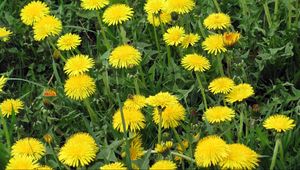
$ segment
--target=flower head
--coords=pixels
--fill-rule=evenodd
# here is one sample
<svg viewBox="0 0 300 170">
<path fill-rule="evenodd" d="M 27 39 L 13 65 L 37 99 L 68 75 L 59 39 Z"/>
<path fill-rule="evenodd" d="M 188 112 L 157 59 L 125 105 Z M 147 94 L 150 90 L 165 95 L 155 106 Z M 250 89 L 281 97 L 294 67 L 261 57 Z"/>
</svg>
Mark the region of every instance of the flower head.
<svg viewBox="0 0 300 170">
<path fill-rule="evenodd" d="M 54 170 L 52 168 L 46 165 L 41 165 L 36 169 L 39 170 Z"/>
<path fill-rule="evenodd" d="M 179 103 L 175 103 L 177 104 L 170 105 L 166 107 L 163 109 L 159 108 L 155 108 L 154 111 L 153 115 L 153 119 L 156 124 L 159 124 L 160 120 L 160 113 L 161 115 L 162 123 L 162 127 L 165 128 L 173 128 L 177 127 L 180 123 L 180 121 L 185 119 L 185 110 L 183 106 Z"/>
<path fill-rule="evenodd" d="M 153 14 L 148 14 L 147 19 L 149 23 L 156 27 L 157 27 L 161 24 L 159 23 L 163 24 L 166 24 L 171 22 L 172 18 L 171 19 L 171 14 L 166 12 L 161 12 L 159 15 L 159 17 Z"/>
<path fill-rule="evenodd" d="M 242 144 L 229 144 L 229 149 L 228 156 L 219 163 L 222 169 L 255 169 L 258 165 L 258 157 L 259 155 L 257 153 L 246 146 Z"/>
<path fill-rule="evenodd" d="M 148 15 L 151 14 L 157 14 L 163 9 L 165 4 L 165 0 L 147 0 L 146 5 L 145 3 L 144 9 L 147 13 Z"/>
<path fill-rule="evenodd" d="M 179 14 L 184 14 L 189 12 L 195 7 L 195 3 L 194 0 L 166 0 L 165 10 L 167 10 L 169 12 L 175 12 Z"/>
<path fill-rule="evenodd" d="M 139 130 L 144 128 L 145 126 L 145 118 L 141 111 L 133 109 L 127 109 L 123 108 L 123 113 L 125 121 L 126 129 L 127 131 L 134 132 L 139 131 Z M 121 112 L 119 109 L 114 115 L 113 118 L 113 128 L 121 132 L 124 132 L 122 121 Z"/>
<path fill-rule="evenodd" d="M 57 94 L 55 90 L 53 89 L 45 89 L 43 93 L 43 96 L 46 97 L 53 97 L 57 96 Z"/>
<path fill-rule="evenodd" d="M 150 105 L 154 107 L 159 107 L 164 108 L 170 105 L 173 105 L 178 103 L 178 101 L 177 97 L 173 95 L 168 92 L 160 92 L 153 96 L 149 96 L 146 100 L 146 102 L 149 106 Z"/>
<path fill-rule="evenodd" d="M 223 40 L 225 45 L 227 46 L 231 46 L 235 44 L 240 38 L 240 33 L 236 32 L 225 32 L 223 35 Z"/>
<path fill-rule="evenodd" d="M 44 145 L 38 140 L 34 138 L 25 138 L 18 140 L 12 147 L 12 152 L 11 150 L 12 156 L 25 156 L 30 157 L 34 160 L 38 160 L 44 155 L 46 150 Z"/>
<path fill-rule="evenodd" d="M 232 88 L 232 89 L 229 94 L 226 95 L 226 101 L 230 103 L 233 103 L 237 101 L 242 101 L 247 98 L 253 95 L 254 95 L 254 91 L 252 86 L 251 85 L 246 83 L 242 83 L 242 84 L 237 85 L 233 87 Z"/>
<path fill-rule="evenodd" d="M 0 40 L 4 41 L 5 42 L 9 40 L 9 36 L 13 33 L 5 27 L 0 27 Z"/>
<path fill-rule="evenodd" d="M 132 8 L 124 4 L 114 4 L 106 9 L 103 14 L 103 19 L 104 23 L 108 24 L 109 26 L 112 25 L 116 25 L 121 24 L 126 21 L 130 19 L 133 15 L 133 13 L 134 13 Z"/>
<path fill-rule="evenodd" d="M 227 14 L 221 13 L 212 13 L 214 14 L 210 14 L 207 18 L 204 19 L 204 25 L 207 29 L 211 30 L 211 29 L 215 30 L 219 29 L 223 29 L 229 27 L 231 23 L 230 18 Z"/>
<path fill-rule="evenodd" d="M 226 94 L 230 92 L 231 90 L 235 85 L 234 81 L 231 79 L 227 77 L 220 77 L 215 79 L 211 82 L 210 83 L 208 87 L 209 91 L 210 91 L 215 94 L 222 93 L 222 94 Z"/>
<path fill-rule="evenodd" d="M 219 123 L 225 121 L 231 121 L 231 120 L 235 115 L 235 114 L 234 110 L 226 106 L 216 106 L 211 108 L 210 108 L 205 111 L 204 116 L 204 117 L 208 122 L 213 123 Z"/>
<path fill-rule="evenodd" d="M 72 57 L 67 60 L 65 65 L 64 68 L 65 73 L 69 75 L 70 76 L 75 76 L 80 75 L 86 73 L 89 69 L 93 67 L 95 62 L 94 61 L 93 59 L 86 55 L 79 54 Z"/>
<path fill-rule="evenodd" d="M 203 72 L 207 70 L 211 67 L 210 63 L 208 59 L 200 55 L 196 54 L 189 54 L 182 58 L 181 63 L 184 68 L 188 70 L 199 71 L 199 72 Z"/>
<path fill-rule="evenodd" d="M 135 136 L 131 142 L 129 150 L 130 152 L 130 157 L 132 161 L 137 160 L 141 158 L 144 154 L 144 150 L 142 146 L 142 140 L 140 135 L 136 135 L 138 136 Z M 126 154 L 124 151 L 122 154 L 123 158 L 124 156 L 125 158 Z"/>
<path fill-rule="evenodd" d="M 79 35 L 70 33 L 68 33 L 64 35 L 59 38 L 57 42 L 58 49 L 63 51 L 65 50 L 69 50 L 74 49 L 78 46 L 80 45 L 81 41 L 81 39 Z"/>
<path fill-rule="evenodd" d="M 285 132 L 285 131 L 293 129 L 295 126 L 294 120 L 284 115 L 278 114 L 268 117 L 264 122 L 263 125 L 266 129 L 272 129 L 278 132 Z"/>
<path fill-rule="evenodd" d="M 33 27 L 34 33 L 34 38 L 36 41 L 40 41 L 45 39 L 45 38 L 49 36 L 53 36 L 57 35 L 61 32 L 62 28 L 62 23 L 59 19 L 54 16 L 49 16 L 51 15 L 43 17 L 41 19 L 34 23 Z"/>
<path fill-rule="evenodd" d="M 96 87 L 94 79 L 89 76 L 85 74 L 81 74 L 83 75 L 73 76 L 71 77 L 67 80 L 66 81 L 64 88 L 64 90 L 67 96 L 68 97 L 75 100 L 83 100 L 88 97 L 95 93 L 96 89 Z"/>
<path fill-rule="evenodd" d="M 183 48 L 188 48 L 190 46 L 194 46 L 196 42 L 198 42 L 200 38 L 201 37 L 197 34 L 189 33 L 191 34 L 188 34 L 184 36 L 182 41 L 181 43 Z"/>
<path fill-rule="evenodd" d="M 24 24 L 32 26 L 31 25 L 38 21 L 45 16 L 49 15 L 50 11 L 50 10 L 46 3 L 39 1 L 33 1 L 31 2 L 22 8 L 20 16 L 21 16 L 21 19 Z"/>
<path fill-rule="evenodd" d="M 124 108 L 127 109 L 132 109 L 137 110 L 141 109 L 146 106 L 146 98 L 144 96 L 138 95 L 133 95 L 135 96 L 130 96 L 124 103 Z"/>
<path fill-rule="evenodd" d="M 97 10 L 102 8 L 109 4 L 109 0 L 81 0 L 81 7 L 86 10 Z"/>
<path fill-rule="evenodd" d="M 4 117 L 8 117 L 14 112 L 16 114 L 18 114 L 19 113 L 22 108 L 23 110 L 24 104 L 20 99 L 7 99 L 3 101 L 0 105 L 1 112 Z"/>
<path fill-rule="evenodd" d="M 87 133 L 81 133 L 81 132 L 73 135 L 69 138 L 60 150 L 58 154 L 58 159 L 63 163 L 68 166 L 77 167 L 89 165 L 96 157 L 96 155 L 99 149 L 95 141 L 92 136 L 91 136 Z"/>
<path fill-rule="evenodd" d="M 12 157 L 9 161 L 9 162 L 6 167 L 6 170 L 21 170 L 26 169 L 31 170 L 36 169 L 40 166 L 30 157 L 24 156 L 16 156 Z"/>
<path fill-rule="evenodd" d="M 112 51 L 109 57 L 109 64 L 116 68 L 131 68 L 139 64 L 142 58 L 141 57 L 141 53 L 136 49 L 132 46 L 126 44 L 124 45 L 119 46 Z"/>
<path fill-rule="evenodd" d="M 171 161 L 167 160 L 161 160 L 159 161 L 158 161 L 151 166 L 149 170 L 176 170 L 177 168 L 175 163 Z"/>
<path fill-rule="evenodd" d="M 202 46 L 205 51 L 208 51 L 209 54 L 212 54 L 217 55 L 219 53 L 225 52 L 228 50 L 224 47 L 225 45 L 223 39 L 223 35 L 219 34 L 213 34 L 215 35 L 210 35 L 202 42 Z"/>
<path fill-rule="evenodd" d="M 225 141 L 223 141 L 220 137 L 216 136 L 212 135 L 214 136 L 208 136 L 200 140 L 197 145 L 195 152 L 195 156 L 196 164 L 199 166 L 204 167 L 208 167 L 212 165 L 216 165 L 221 161 L 225 159 L 228 155 L 228 150 L 229 150 L 228 146 Z"/>
<path fill-rule="evenodd" d="M 118 162 L 113 163 L 107 164 L 101 167 L 100 166 L 100 170 L 126 170 L 127 168 L 123 165 L 125 164 Z"/>
<path fill-rule="evenodd" d="M 7 82 L 7 78 L 3 76 L 1 76 L 0 79 L 0 92 L 4 91 L 2 89 L 6 83 Z"/>
<path fill-rule="evenodd" d="M 185 31 L 183 27 L 176 26 L 172 26 L 174 27 L 169 28 L 166 33 L 164 33 L 163 37 L 164 41 L 168 44 L 166 45 L 172 45 L 177 46 L 181 43 L 182 43 L 183 40 L 185 35 Z"/>
</svg>

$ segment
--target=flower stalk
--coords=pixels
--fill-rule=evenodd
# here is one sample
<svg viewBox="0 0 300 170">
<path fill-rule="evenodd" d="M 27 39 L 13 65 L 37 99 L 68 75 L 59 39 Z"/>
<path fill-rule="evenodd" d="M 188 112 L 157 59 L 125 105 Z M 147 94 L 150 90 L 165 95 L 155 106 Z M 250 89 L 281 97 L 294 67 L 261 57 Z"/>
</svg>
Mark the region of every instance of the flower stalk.
<svg viewBox="0 0 300 170">
<path fill-rule="evenodd" d="M 5 136 L 7 145 L 7 149 L 8 147 L 10 150 L 11 146 L 11 143 L 9 131 L 7 126 L 6 121 L 3 116 L 0 108 L 1 124 L 2 122 L 2 124 Z"/>
<path fill-rule="evenodd" d="M 207 102 L 205 94 L 204 88 L 200 79 L 200 73 L 198 72 L 196 72 L 196 76 L 199 86 L 199 87 L 201 91 L 202 96 L 204 105 L 205 106 L 205 110 L 207 110 L 208 109 Z"/>
<path fill-rule="evenodd" d="M 281 139 L 279 136 L 276 140 L 273 152 L 272 159 L 270 167 L 270 170 L 273 170 L 275 167 L 276 163 L 276 159 L 278 152 L 279 146 L 281 143 Z"/>
<path fill-rule="evenodd" d="M 90 117 L 93 124 L 96 125 L 98 121 L 98 119 L 97 115 L 91 106 L 89 100 L 88 99 L 84 99 L 83 102 L 88 112 Z"/>
</svg>

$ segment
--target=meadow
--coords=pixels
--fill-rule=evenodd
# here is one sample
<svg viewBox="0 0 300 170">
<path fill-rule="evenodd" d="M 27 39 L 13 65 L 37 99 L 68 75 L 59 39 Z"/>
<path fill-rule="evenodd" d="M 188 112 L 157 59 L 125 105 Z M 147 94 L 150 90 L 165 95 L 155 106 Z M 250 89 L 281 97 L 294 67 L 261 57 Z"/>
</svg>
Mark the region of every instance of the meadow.
<svg viewBox="0 0 300 170">
<path fill-rule="evenodd" d="M 299 125 L 300 107 L 300 1 L 296 0 L 110 0 L 58 0 L 30 1 L 0 0 L 0 169 L 39 169 L 43 170 L 60 169 L 99 169 L 103 170 L 126 169 L 253 169 L 300 169 L 300 129 Z"/>
</svg>

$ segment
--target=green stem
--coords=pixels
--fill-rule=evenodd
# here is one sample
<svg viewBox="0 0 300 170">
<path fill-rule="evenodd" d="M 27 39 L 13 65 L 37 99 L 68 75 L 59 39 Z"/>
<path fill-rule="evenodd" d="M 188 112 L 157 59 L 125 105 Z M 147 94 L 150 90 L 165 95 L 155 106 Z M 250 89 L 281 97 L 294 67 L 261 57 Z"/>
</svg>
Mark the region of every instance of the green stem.
<svg viewBox="0 0 300 170">
<path fill-rule="evenodd" d="M 204 31 L 203 25 L 200 19 L 198 21 L 198 25 L 202 36 L 205 40 L 206 37 L 205 30 Z"/>
<path fill-rule="evenodd" d="M 221 12 L 221 9 L 217 0 L 213 0 L 215 6 L 217 10 L 217 12 Z"/>
<path fill-rule="evenodd" d="M 272 22 L 270 13 L 268 5 L 268 4 L 267 0 L 263 5 L 263 6 L 265 13 L 268 25 L 269 25 L 269 29 L 272 25 Z"/>
<path fill-rule="evenodd" d="M 159 120 L 158 135 L 158 144 L 161 144 L 162 130 L 162 109 L 160 108 L 158 108 L 159 116 Z"/>
<path fill-rule="evenodd" d="M 240 144 L 242 139 L 243 133 L 243 129 L 244 115 L 243 111 L 242 110 L 240 113 L 240 121 L 239 128 L 238 137 L 238 141 Z"/>
<path fill-rule="evenodd" d="M 53 48 L 54 52 L 57 50 L 59 51 L 56 47 L 52 42 L 52 41 L 48 39 L 48 42 L 47 40 L 49 47 L 51 46 Z M 60 53 L 59 53 L 61 58 L 65 63 L 66 61 L 66 60 L 62 54 Z M 53 55 L 53 54 L 52 53 L 52 55 Z M 52 56 L 52 58 L 53 58 L 53 57 Z"/>
<path fill-rule="evenodd" d="M 148 88 L 147 87 L 144 75 L 145 75 L 141 66 L 141 65 L 140 63 L 138 67 L 139 73 L 141 76 L 141 78 L 143 85 L 142 87 L 144 88 Z"/>
<path fill-rule="evenodd" d="M 274 9 L 274 21 L 278 20 L 277 19 L 279 6 L 279 0 L 275 0 Z"/>
<path fill-rule="evenodd" d="M 140 93 L 140 89 L 138 83 L 138 77 L 137 74 L 134 78 L 134 83 L 136 94 L 139 95 Z"/>
<path fill-rule="evenodd" d="M 3 129 L 5 134 L 6 140 L 7 145 L 10 151 L 11 145 L 11 141 L 9 131 L 7 127 L 6 121 L 3 116 L 1 111 L 0 109 L 0 114 L 2 122 Z"/>
<path fill-rule="evenodd" d="M 285 164 L 284 153 L 283 148 L 281 140 L 280 141 L 279 147 L 280 159 L 283 165 L 283 169 L 287 169 L 285 168 Z"/>
<path fill-rule="evenodd" d="M 38 83 L 28 80 L 20 78 L 7 78 L 7 81 L 21 81 L 29 83 L 43 88 L 47 88 L 46 87 Z"/>
<path fill-rule="evenodd" d="M 224 73 L 222 61 L 220 54 L 218 54 L 217 57 L 219 72 L 221 76 L 222 76 L 226 75 Z"/>
<path fill-rule="evenodd" d="M 172 151 L 171 150 L 171 154 L 177 156 L 181 157 L 193 163 L 197 162 L 192 158 L 188 156 L 182 154 Z"/>
<path fill-rule="evenodd" d="M 84 99 L 83 102 L 86 107 L 90 117 L 93 124 L 96 125 L 98 121 L 98 119 L 97 115 L 92 108 L 88 99 Z"/>
<path fill-rule="evenodd" d="M 109 79 L 107 67 L 105 65 L 105 72 L 103 72 L 103 81 L 105 88 L 105 92 L 109 97 L 110 95 L 110 90 Z"/>
<path fill-rule="evenodd" d="M 281 142 L 281 139 L 278 137 L 276 140 L 275 146 L 273 151 L 272 162 L 271 160 L 270 170 L 273 170 L 275 167 L 276 163 L 276 159 L 278 152 L 279 146 Z"/>
<path fill-rule="evenodd" d="M 130 152 L 130 141 L 128 139 L 126 125 L 125 119 L 124 115 L 121 101 L 119 95 L 119 93 L 117 93 L 117 98 L 119 106 L 122 122 L 123 129 L 124 133 L 124 137 L 126 141 L 125 151 L 126 153 L 126 160 L 128 168 L 128 169 L 132 169 L 132 166 Z"/>
<path fill-rule="evenodd" d="M 171 64 L 171 53 L 170 46 L 166 44 L 167 53 L 168 65 L 170 68 Z M 164 33 L 165 33 L 165 29 L 164 26 L 161 21 L 160 16 L 158 16 L 160 24 L 161 31 Z"/>
<path fill-rule="evenodd" d="M 156 27 L 153 25 L 153 27 L 155 39 L 156 44 L 158 52 L 160 52 L 160 47 L 158 39 Z M 154 22 L 154 14 L 153 16 L 153 24 Z"/>
<path fill-rule="evenodd" d="M 106 46 L 106 49 L 109 50 L 111 48 L 110 43 L 109 43 L 107 38 L 106 35 L 105 30 L 104 32 L 104 27 L 102 21 L 100 17 L 100 13 L 98 13 L 97 16 L 98 21 L 100 28 L 101 33 L 103 37 L 105 46 Z"/>
<path fill-rule="evenodd" d="M 196 72 L 196 76 L 199 86 L 199 87 L 201 91 L 202 96 L 204 105 L 205 106 L 205 110 L 207 110 L 208 109 L 207 102 L 205 94 L 204 88 L 201 82 L 200 77 L 200 72 Z"/>
<path fill-rule="evenodd" d="M 185 149 L 181 139 L 178 133 L 175 128 L 172 128 L 172 130 L 178 143 L 179 143 L 183 151 Z"/>
</svg>

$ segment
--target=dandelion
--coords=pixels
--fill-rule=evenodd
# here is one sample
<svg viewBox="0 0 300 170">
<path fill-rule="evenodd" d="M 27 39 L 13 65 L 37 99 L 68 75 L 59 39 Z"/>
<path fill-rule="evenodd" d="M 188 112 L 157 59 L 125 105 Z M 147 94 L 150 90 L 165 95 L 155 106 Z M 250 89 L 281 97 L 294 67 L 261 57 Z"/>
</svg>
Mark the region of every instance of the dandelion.
<svg viewBox="0 0 300 170">
<path fill-rule="evenodd" d="M 194 46 L 196 42 L 198 42 L 200 38 L 201 37 L 197 34 L 189 33 L 191 34 L 188 34 L 184 36 L 182 41 L 181 43 L 183 48 L 188 48 L 190 46 Z"/>
<path fill-rule="evenodd" d="M 45 16 L 49 15 L 50 11 L 50 10 L 46 3 L 39 1 L 32 1 L 21 9 L 21 15 L 20 13 L 21 19 L 21 21 L 25 24 L 30 26 L 34 24 L 34 23 L 38 21 Z"/>
<path fill-rule="evenodd" d="M 221 13 L 212 13 L 214 14 L 210 14 L 207 18 L 204 19 L 204 25 L 207 29 L 211 30 L 211 29 L 215 30 L 219 29 L 223 29 L 229 27 L 231 23 L 230 18 L 227 14 Z"/>
<path fill-rule="evenodd" d="M 231 79 L 227 77 L 220 77 L 215 79 L 211 82 L 210 83 L 208 87 L 209 91 L 210 91 L 214 94 L 218 94 L 220 93 L 224 94 L 228 94 L 235 85 L 234 81 Z"/>
<path fill-rule="evenodd" d="M 259 159 L 258 161 L 258 157 L 259 155 L 257 153 L 246 146 L 242 144 L 229 144 L 229 149 L 228 156 L 223 160 L 219 163 L 222 169 L 255 169 L 258 165 Z"/>
<path fill-rule="evenodd" d="M 210 108 L 204 112 L 204 117 L 209 123 L 218 123 L 226 121 L 231 121 L 235 114 L 234 110 L 228 107 L 224 106 L 216 106 L 214 107 Z"/>
<path fill-rule="evenodd" d="M 195 3 L 194 0 L 166 0 L 166 2 L 165 9 L 170 12 L 174 12 L 180 14 L 184 14 L 189 12 L 195 7 Z"/>
<path fill-rule="evenodd" d="M 148 14 L 147 19 L 149 23 L 156 27 L 157 27 L 161 24 L 166 24 L 171 22 L 172 18 L 171 19 L 171 14 L 166 12 L 161 12 L 159 15 L 159 17 L 153 14 Z"/>
<path fill-rule="evenodd" d="M 284 115 L 278 114 L 268 117 L 264 122 L 263 125 L 266 129 L 272 129 L 278 132 L 285 132 L 285 131 L 293 129 L 295 126 L 294 120 Z"/>
<path fill-rule="evenodd" d="M 190 70 L 196 71 L 203 72 L 209 69 L 210 69 L 211 66 L 209 60 L 201 55 L 194 53 L 195 54 L 190 54 L 186 55 L 181 61 L 181 64 L 185 69 Z"/>
<path fill-rule="evenodd" d="M 156 124 L 159 124 L 160 122 L 160 113 L 161 115 L 162 122 L 162 127 L 167 128 L 173 128 L 177 127 L 180 123 L 180 121 L 184 120 L 185 116 L 185 110 L 183 106 L 181 104 L 177 103 L 177 104 L 170 105 L 161 110 L 160 112 L 159 108 L 155 108 L 153 114 L 153 119 Z"/>
<path fill-rule="evenodd" d="M 12 148 L 11 152 L 12 156 L 26 156 L 31 158 L 34 160 L 38 160 L 44 155 L 46 150 L 44 145 L 38 140 L 34 138 L 25 138 L 18 140 L 12 147 Z"/>
<path fill-rule="evenodd" d="M 126 44 L 124 45 L 119 46 L 112 51 L 109 57 L 109 64 L 116 68 L 131 68 L 139 64 L 142 58 L 141 57 L 141 53 L 136 49 L 132 46 Z"/>
<path fill-rule="evenodd" d="M 254 95 L 254 91 L 252 86 L 251 85 L 246 83 L 242 83 L 242 84 L 237 85 L 233 87 L 232 88 L 232 89 L 229 94 L 226 95 L 226 101 L 230 103 L 233 103 L 237 101 L 242 101 L 247 98 L 253 95 Z"/>
<path fill-rule="evenodd" d="M 210 35 L 202 42 L 202 46 L 205 51 L 208 51 L 209 54 L 212 54 L 217 55 L 219 53 L 225 52 L 228 50 L 224 47 L 225 45 L 223 39 L 223 35 L 219 34 L 213 34 L 215 35 Z"/>
<path fill-rule="evenodd" d="M 49 36 L 53 36 L 57 35 L 61 32 L 62 28 L 62 23 L 59 19 L 54 16 L 46 16 L 42 18 L 33 25 L 34 34 L 34 38 L 36 41 L 40 41 L 45 39 L 45 38 Z"/>
<path fill-rule="evenodd" d="M 39 170 L 54 170 L 52 168 L 46 165 L 41 165 L 43 166 L 40 166 L 36 169 Z"/>
<path fill-rule="evenodd" d="M 208 167 L 212 165 L 216 165 L 221 161 L 222 161 L 228 157 L 229 153 L 229 148 L 225 141 L 223 141 L 220 137 L 216 136 L 212 135 L 214 136 L 208 136 L 204 138 L 199 141 L 196 147 L 195 154 L 196 165 L 203 167 Z"/>
<path fill-rule="evenodd" d="M 147 0 L 146 5 L 145 3 L 144 9 L 147 13 L 148 15 L 151 14 L 156 14 L 160 13 L 162 9 L 163 9 L 165 4 L 165 0 Z"/>
<path fill-rule="evenodd" d="M 168 92 L 159 92 L 159 93 L 153 96 L 149 96 L 146 100 L 146 102 L 147 104 L 152 106 L 155 107 L 159 107 L 164 108 L 171 105 L 171 106 L 178 103 L 178 101 L 177 97 L 173 95 Z"/>
<path fill-rule="evenodd" d="M 20 110 L 24 108 L 24 103 L 19 99 L 8 99 L 4 100 L 0 105 L 0 108 L 3 116 L 5 117 L 9 117 L 14 111 L 14 114 L 18 114 L 20 111 Z"/>
<path fill-rule="evenodd" d="M 9 161 L 9 162 L 6 167 L 6 170 L 21 170 L 26 169 L 31 170 L 36 169 L 40 166 L 30 157 L 22 156 L 16 156 L 12 157 Z"/>
<path fill-rule="evenodd" d="M 48 143 L 49 145 L 53 140 L 53 138 L 51 134 L 48 133 L 43 136 L 44 141 Z"/>
<path fill-rule="evenodd" d="M 64 35 L 59 38 L 57 42 L 58 49 L 63 51 L 68 50 L 75 49 L 76 47 L 80 45 L 81 41 L 81 39 L 79 35 L 70 33 L 68 33 Z"/>
<path fill-rule="evenodd" d="M 73 135 L 69 138 L 60 150 L 58 154 L 58 159 L 63 163 L 69 166 L 76 167 L 85 166 L 90 164 L 96 157 L 96 155 L 99 149 L 95 141 L 92 136 L 91 137 L 88 133 L 84 133 L 80 132 Z"/>
<path fill-rule="evenodd" d="M 126 129 L 127 131 L 134 132 L 139 131 L 139 130 L 144 128 L 145 126 L 145 118 L 141 111 L 132 109 L 127 109 L 123 108 L 123 113 L 125 121 Z M 122 121 L 121 112 L 119 109 L 114 115 L 113 118 L 113 128 L 121 132 L 124 132 Z"/>
<path fill-rule="evenodd" d="M 94 66 L 95 63 L 93 59 L 86 55 L 79 54 L 72 57 L 67 60 L 65 65 L 64 68 L 65 73 L 69 75 L 70 76 L 76 76 L 81 75 L 85 73 Z"/>
<path fill-rule="evenodd" d="M 225 32 L 223 35 L 223 40 L 225 45 L 227 46 L 231 46 L 235 44 L 240 38 L 240 33 L 236 32 Z"/>
<path fill-rule="evenodd" d="M 1 76 L 0 79 L 0 92 L 4 91 L 2 90 L 7 81 L 7 78 L 3 76 Z"/>
<path fill-rule="evenodd" d="M 167 149 L 167 148 L 164 143 L 159 144 L 159 143 L 155 145 L 155 149 L 154 150 L 158 153 L 164 153 Z"/>
<path fill-rule="evenodd" d="M 83 74 L 82 75 L 74 76 L 71 77 L 67 80 L 66 81 L 64 88 L 64 90 L 67 96 L 68 97 L 75 100 L 83 100 L 95 93 L 96 89 L 96 87 L 94 79 L 87 75 Z"/>
<path fill-rule="evenodd" d="M 47 89 L 43 92 L 43 96 L 46 97 L 53 97 L 57 96 L 57 94 L 55 90 L 51 89 Z"/>
<path fill-rule="evenodd" d="M 107 164 L 101 167 L 100 166 L 100 170 L 126 170 L 127 168 L 123 165 L 125 164 L 118 162 L 113 163 Z"/>
<path fill-rule="evenodd" d="M 144 150 L 142 146 L 142 140 L 140 135 L 137 135 L 131 142 L 129 150 L 130 152 L 130 156 L 131 160 L 137 160 L 141 158 L 144 154 Z M 125 158 L 126 154 L 124 151 L 122 154 L 123 158 L 124 156 Z"/>
<path fill-rule="evenodd" d="M 108 24 L 109 26 L 112 25 L 116 25 L 121 24 L 126 21 L 133 17 L 133 13 L 134 13 L 132 8 L 124 4 L 114 4 L 106 9 L 103 14 L 103 19 L 104 23 Z"/>
<path fill-rule="evenodd" d="M 109 0 L 81 0 L 81 7 L 86 10 L 97 10 L 102 8 L 109 4 Z"/>
<path fill-rule="evenodd" d="M 159 161 L 158 161 L 151 166 L 149 170 L 176 170 L 177 168 L 175 163 L 171 161 L 167 160 L 161 160 Z"/>
<path fill-rule="evenodd" d="M 183 27 L 176 26 L 172 26 L 174 27 L 169 28 L 166 33 L 164 33 L 163 37 L 164 41 L 168 44 L 166 45 L 171 45 L 178 46 L 183 40 L 185 35 L 185 31 Z"/>
<path fill-rule="evenodd" d="M 9 36 L 13 33 L 5 27 L 0 27 L 0 41 L 1 39 L 4 43 L 5 42 L 9 40 Z"/>
<path fill-rule="evenodd" d="M 135 96 L 130 96 L 124 103 L 124 109 L 128 109 L 128 110 L 132 109 L 133 110 L 137 110 L 141 109 L 146 106 L 146 97 L 139 95 L 133 95 Z"/>
</svg>

